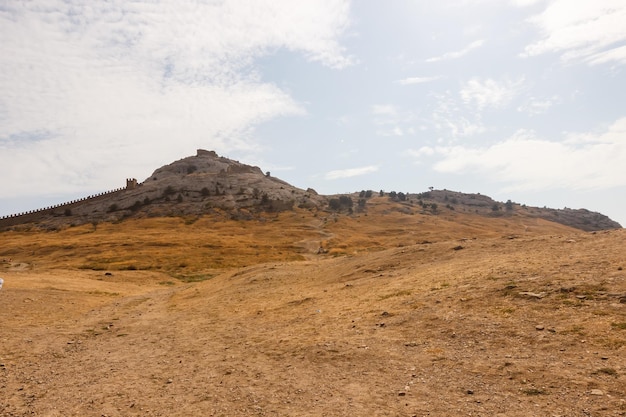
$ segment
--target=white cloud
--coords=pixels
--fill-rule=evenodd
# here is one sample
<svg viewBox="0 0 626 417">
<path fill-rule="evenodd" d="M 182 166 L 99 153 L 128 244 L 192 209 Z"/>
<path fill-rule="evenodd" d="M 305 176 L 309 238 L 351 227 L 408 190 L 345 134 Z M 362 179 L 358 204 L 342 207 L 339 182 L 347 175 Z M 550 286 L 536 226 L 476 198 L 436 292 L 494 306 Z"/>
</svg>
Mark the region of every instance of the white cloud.
<svg viewBox="0 0 626 417">
<path fill-rule="evenodd" d="M 460 91 L 460 95 L 465 104 L 477 106 L 478 110 L 482 110 L 486 108 L 502 108 L 507 106 L 519 93 L 523 85 L 523 79 L 516 81 L 505 80 L 501 81 L 496 81 L 492 79 L 481 80 L 477 78 L 473 78 L 466 83 Z"/>
<path fill-rule="evenodd" d="M 581 135 L 572 135 L 560 142 L 538 138 L 534 132 L 521 130 L 507 140 L 485 148 L 478 148 L 463 146 L 445 147 L 437 148 L 436 152 L 444 158 L 435 165 L 435 171 L 460 174 L 474 173 L 488 178 L 495 182 L 507 183 L 506 190 L 540 190 L 560 188 L 581 189 L 597 189 L 626 186 L 626 178 L 623 174 L 623 168 L 626 162 L 626 116 L 616 121 L 603 132 L 586 133 Z"/>
<path fill-rule="evenodd" d="M 429 146 L 424 146 L 417 149 L 408 149 L 405 153 L 409 155 L 416 158 L 420 158 L 423 156 L 433 156 L 435 153 L 435 149 Z"/>
<path fill-rule="evenodd" d="M 452 96 L 451 92 L 445 92 L 447 93 L 434 95 L 436 102 L 436 106 L 432 113 L 432 117 L 431 122 L 435 130 L 439 132 L 442 136 L 439 141 L 444 141 L 455 140 L 462 137 L 472 136 L 483 132 L 487 129 L 483 125 L 480 113 L 472 110 L 468 111 L 457 98 Z"/>
<path fill-rule="evenodd" d="M 553 0 L 542 13 L 531 18 L 530 22 L 537 26 L 542 36 L 540 40 L 531 44 L 526 47 L 522 56 L 534 56 L 546 53 L 560 53 L 565 60 L 580 59 L 596 64 L 613 61 L 622 64 L 626 64 L 626 55 L 623 44 L 626 40 L 626 3 L 622 0 Z"/>
<path fill-rule="evenodd" d="M 332 68 L 343 68 L 353 62 L 338 41 L 349 23 L 349 0 L 312 0 L 294 3 L 287 0 L 200 2 L 185 0 L 179 2 L 151 1 L 70 2 L 51 0 L 44 4 L 28 2 L 14 3 L 0 11 L 0 163 L 6 176 L 20 181 L 6 181 L 2 192 L 13 197 L 111 187 L 111 178 L 121 179 L 131 175 L 149 175 L 151 170 L 183 151 L 199 147 L 214 148 L 221 152 L 256 149 L 249 132 L 259 123 L 280 116 L 303 114 L 303 110 L 289 95 L 274 85 L 261 82 L 254 69 L 255 59 L 281 48 L 305 55 L 307 59 Z"/>
<path fill-rule="evenodd" d="M 409 85 L 426 83 L 438 80 L 442 78 L 441 76 L 431 76 L 429 77 L 412 77 L 399 80 L 396 81 L 397 84 L 404 85 Z"/>
<path fill-rule="evenodd" d="M 551 107 L 560 102 L 560 97 L 554 96 L 550 98 L 540 99 L 535 97 L 531 97 L 524 103 L 517 108 L 518 111 L 526 113 L 530 115 L 537 115 L 542 114 L 547 112 Z"/>
<path fill-rule="evenodd" d="M 376 134 L 380 136 L 392 137 L 398 137 L 415 134 L 415 128 L 413 127 L 414 117 L 413 112 L 400 109 L 393 105 L 386 104 L 382 105 L 375 105 L 371 106 L 371 112 L 373 116 L 372 122 L 376 127 Z"/>
<path fill-rule="evenodd" d="M 456 59 L 468 54 L 471 51 L 480 47 L 484 44 L 485 40 L 476 40 L 463 49 L 458 51 L 450 52 L 443 54 L 439 56 L 426 59 L 426 62 L 436 62 L 445 60 Z"/>
<path fill-rule="evenodd" d="M 613 61 L 622 62 L 626 62 L 626 45 L 594 54 L 588 57 L 587 60 L 591 65 L 594 65 L 608 63 Z"/>
<path fill-rule="evenodd" d="M 331 171 L 325 174 L 324 179 L 331 180 L 347 178 L 363 175 L 378 171 L 378 166 L 371 165 L 357 168 L 338 170 Z"/>
<path fill-rule="evenodd" d="M 546 0 L 511 0 L 511 2 L 514 6 L 521 7 L 525 7 L 530 6 Z"/>
</svg>

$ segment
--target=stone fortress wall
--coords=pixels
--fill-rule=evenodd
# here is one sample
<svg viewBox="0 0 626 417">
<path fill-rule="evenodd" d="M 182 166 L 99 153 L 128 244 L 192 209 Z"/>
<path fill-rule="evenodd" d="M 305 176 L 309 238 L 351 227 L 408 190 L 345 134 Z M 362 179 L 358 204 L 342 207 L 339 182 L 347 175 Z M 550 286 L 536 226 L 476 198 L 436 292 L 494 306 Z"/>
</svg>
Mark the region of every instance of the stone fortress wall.
<svg viewBox="0 0 626 417">
<path fill-rule="evenodd" d="M 136 188 L 138 184 L 136 179 L 131 178 L 126 180 L 126 186 L 74 200 L 47 207 L 0 217 L 0 229 L 20 224 L 26 223 L 37 222 L 47 215 L 64 215 L 66 210 L 76 207 L 86 202 L 91 202 L 107 198 L 114 194 L 129 190 Z"/>
</svg>

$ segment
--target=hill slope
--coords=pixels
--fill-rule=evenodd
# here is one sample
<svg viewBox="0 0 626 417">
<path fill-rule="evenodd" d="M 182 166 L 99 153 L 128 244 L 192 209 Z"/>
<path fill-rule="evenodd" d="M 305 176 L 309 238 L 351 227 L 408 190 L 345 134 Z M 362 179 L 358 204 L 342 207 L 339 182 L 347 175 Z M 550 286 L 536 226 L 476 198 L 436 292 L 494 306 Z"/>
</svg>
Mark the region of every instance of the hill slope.
<svg viewBox="0 0 626 417">
<path fill-rule="evenodd" d="M 626 232 L 614 232 L 488 237 L 466 240 L 443 240 L 339 257 L 323 256 L 296 262 L 279 261 L 220 271 L 204 282 L 186 282 L 157 271 L 105 271 L 24 269 L 17 263 L 4 269 L 5 285 L 0 292 L 0 301 L 5 311 L 0 339 L 0 414 L 4 416 L 48 415 L 117 416 L 260 415 L 390 416 L 507 415 L 626 415 L 626 272 Z"/>
</svg>

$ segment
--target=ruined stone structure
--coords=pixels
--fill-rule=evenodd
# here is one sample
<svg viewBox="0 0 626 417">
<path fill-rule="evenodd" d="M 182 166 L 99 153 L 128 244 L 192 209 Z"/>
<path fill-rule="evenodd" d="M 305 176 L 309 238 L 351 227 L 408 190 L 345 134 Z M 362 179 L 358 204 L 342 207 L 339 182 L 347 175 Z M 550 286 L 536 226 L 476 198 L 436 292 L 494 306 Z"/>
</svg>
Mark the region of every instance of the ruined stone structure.
<svg viewBox="0 0 626 417">
<path fill-rule="evenodd" d="M 19 224 L 39 221 L 44 215 L 53 215 L 56 213 L 64 213 L 72 208 L 84 203 L 110 197 L 111 195 L 128 190 L 134 190 L 138 185 L 137 179 L 131 178 L 126 178 L 126 188 L 120 188 L 92 195 L 82 198 L 66 202 L 43 208 L 32 210 L 25 212 L 8 215 L 0 217 L 0 229 L 2 229 Z"/>
</svg>

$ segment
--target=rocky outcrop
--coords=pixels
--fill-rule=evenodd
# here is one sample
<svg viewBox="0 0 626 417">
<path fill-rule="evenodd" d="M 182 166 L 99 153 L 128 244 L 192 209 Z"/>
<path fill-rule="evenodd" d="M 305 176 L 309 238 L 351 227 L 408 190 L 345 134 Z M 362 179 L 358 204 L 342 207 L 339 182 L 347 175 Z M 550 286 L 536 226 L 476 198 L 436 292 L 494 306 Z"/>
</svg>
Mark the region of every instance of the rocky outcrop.
<svg viewBox="0 0 626 417">
<path fill-rule="evenodd" d="M 37 223 L 44 227 L 56 227 L 62 224 L 79 224 L 106 221 L 116 221 L 130 217 L 184 215 L 199 215 L 220 210 L 228 211 L 234 217 L 252 218 L 259 212 L 288 210 L 294 207 L 319 208 L 327 206 L 327 199 L 311 190 L 302 190 L 266 173 L 258 167 L 248 165 L 219 156 L 214 151 L 198 150 L 196 155 L 179 160 L 155 170 L 151 176 L 135 186 L 93 199 L 89 198 L 73 204 L 69 207 L 61 206 L 56 209 L 45 210 L 23 219 L 13 218 L 9 226 L 27 222 Z"/>
</svg>

